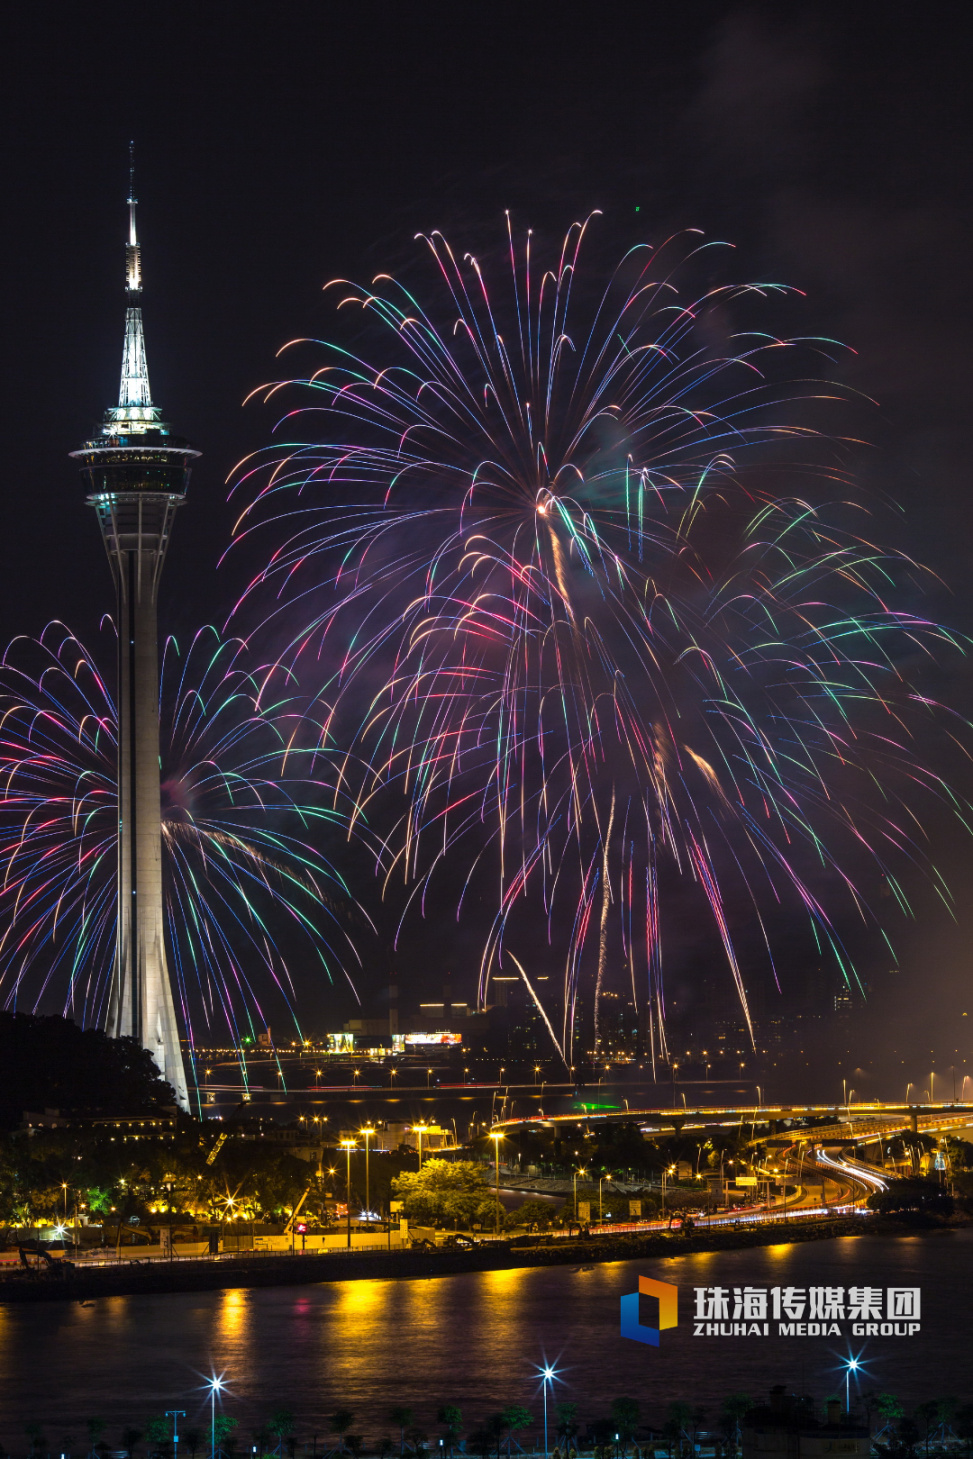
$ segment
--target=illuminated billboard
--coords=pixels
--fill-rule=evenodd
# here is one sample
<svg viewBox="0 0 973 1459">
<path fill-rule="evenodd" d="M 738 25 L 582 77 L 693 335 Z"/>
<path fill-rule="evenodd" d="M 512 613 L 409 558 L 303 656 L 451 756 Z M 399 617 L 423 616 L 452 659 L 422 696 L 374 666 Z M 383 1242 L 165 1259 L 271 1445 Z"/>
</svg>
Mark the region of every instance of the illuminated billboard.
<svg viewBox="0 0 973 1459">
<path fill-rule="evenodd" d="M 446 1046 L 457 1047 L 462 1045 L 462 1035 L 458 1033 L 446 1032 L 436 1032 L 434 1033 L 409 1033 L 404 1036 L 404 1043 L 406 1047 Z"/>
<path fill-rule="evenodd" d="M 354 1052 L 354 1034 L 347 1032 L 339 1032 L 337 1033 L 327 1033 L 326 1038 L 327 1052 L 337 1054 Z"/>
</svg>

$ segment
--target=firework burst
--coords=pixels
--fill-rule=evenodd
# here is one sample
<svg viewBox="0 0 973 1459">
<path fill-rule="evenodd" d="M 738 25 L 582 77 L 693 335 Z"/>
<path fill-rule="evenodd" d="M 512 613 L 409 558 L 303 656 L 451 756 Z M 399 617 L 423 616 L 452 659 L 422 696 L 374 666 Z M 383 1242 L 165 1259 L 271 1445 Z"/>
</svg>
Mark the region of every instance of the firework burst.
<svg viewBox="0 0 973 1459">
<path fill-rule="evenodd" d="M 367 346 L 295 341 L 316 353 L 314 369 L 263 392 L 304 391 L 278 425 L 275 444 L 242 465 L 233 490 L 247 497 L 237 535 L 271 534 L 274 550 L 250 594 L 274 592 L 281 624 L 301 623 L 288 661 L 307 685 L 318 674 L 322 745 L 344 751 L 341 783 L 374 826 L 386 818 L 381 875 L 405 882 L 409 907 L 424 902 L 435 875 L 465 869 L 458 911 L 475 883 L 494 907 L 480 969 L 479 1000 L 506 959 L 526 983 L 566 1064 L 581 1027 L 598 1043 L 601 994 L 624 971 L 655 1051 L 665 1052 L 662 946 L 666 883 L 680 876 L 708 909 L 749 1023 L 735 922 L 764 927 L 763 906 L 798 907 L 846 980 L 855 978 L 832 905 L 843 897 L 866 922 L 873 916 L 854 871 L 865 861 L 908 910 L 898 871 L 911 858 L 946 892 L 925 850 L 914 803 L 925 794 L 962 814 L 963 807 L 918 751 L 947 713 L 916 688 L 917 663 L 961 647 L 946 630 L 911 610 L 897 586 L 916 566 L 869 540 L 869 514 L 854 502 L 844 466 L 850 447 L 817 429 L 816 413 L 852 393 L 818 378 L 843 352 L 830 340 L 781 338 L 737 323 L 789 292 L 773 284 L 721 285 L 685 294 L 680 283 L 713 247 L 696 238 L 631 249 L 592 294 L 579 267 L 591 223 L 573 226 L 549 264 L 538 265 L 530 236 L 488 266 L 454 252 L 439 233 L 423 239 L 438 281 L 428 304 L 386 274 L 367 287 L 330 285 Z M 559 997 L 541 997 L 532 970 L 557 955 Z M 523 941 L 542 911 L 552 953 L 540 956 Z"/>
<path fill-rule="evenodd" d="M 334 791 L 305 776 L 301 716 L 276 673 L 256 670 L 246 644 L 204 627 L 182 654 L 172 638 L 164 646 L 160 690 L 163 858 L 169 957 L 178 988 L 191 1049 L 201 1033 L 228 1033 L 235 1044 L 265 1028 L 267 999 L 283 1000 L 296 1020 L 291 957 L 332 981 L 357 961 L 349 927 L 350 897 L 341 879 L 314 845 L 337 816 L 326 804 Z M 43 995 L 63 997 L 63 1010 L 89 1024 L 103 1021 L 114 956 L 117 886 L 116 708 L 96 657 L 61 624 L 54 623 L 37 640 L 15 639 L 0 662 L 0 982 L 7 1006 L 36 1006 Z"/>
</svg>

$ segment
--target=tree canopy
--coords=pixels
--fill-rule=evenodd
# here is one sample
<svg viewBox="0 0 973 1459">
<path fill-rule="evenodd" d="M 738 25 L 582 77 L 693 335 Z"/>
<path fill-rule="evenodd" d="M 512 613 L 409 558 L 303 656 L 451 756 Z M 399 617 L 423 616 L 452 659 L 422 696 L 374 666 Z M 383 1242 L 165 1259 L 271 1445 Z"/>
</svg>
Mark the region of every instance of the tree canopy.
<svg viewBox="0 0 973 1459">
<path fill-rule="evenodd" d="M 426 1161 L 419 1172 L 404 1172 L 392 1180 L 392 1190 L 395 1197 L 403 1202 L 406 1215 L 411 1221 L 429 1224 L 445 1224 L 466 1227 L 478 1222 L 488 1222 L 493 1219 L 494 1207 L 483 1167 L 472 1161 L 448 1161 L 431 1159 Z"/>
<path fill-rule="evenodd" d="M 0 1067 L 5 1072 L 0 1091 L 0 1128 L 11 1129 L 20 1124 L 24 1111 L 54 1109 L 73 1114 L 92 1113 L 135 1114 L 175 1104 L 176 1098 L 171 1086 L 161 1079 L 152 1057 L 134 1038 L 111 1038 L 98 1029 L 83 1029 L 68 1018 L 0 1011 Z"/>
</svg>

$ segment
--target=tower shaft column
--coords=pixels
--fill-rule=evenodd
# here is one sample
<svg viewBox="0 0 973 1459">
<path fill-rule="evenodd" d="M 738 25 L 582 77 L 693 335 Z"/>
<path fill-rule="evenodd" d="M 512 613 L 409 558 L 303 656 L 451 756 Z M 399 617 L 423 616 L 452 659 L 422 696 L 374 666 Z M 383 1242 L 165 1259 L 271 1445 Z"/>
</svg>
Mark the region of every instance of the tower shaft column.
<svg viewBox="0 0 973 1459">
<path fill-rule="evenodd" d="M 109 1025 L 112 1034 L 134 1036 L 151 1054 L 164 1077 L 172 1084 L 182 1105 L 188 1101 L 174 1002 L 165 949 L 165 919 L 162 874 L 157 591 L 174 509 L 181 499 L 155 492 L 117 494 L 96 504 L 115 581 L 119 636 L 118 651 L 119 730 L 118 753 L 119 824 L 118 863 L 118 928 Z"/>
</svg>

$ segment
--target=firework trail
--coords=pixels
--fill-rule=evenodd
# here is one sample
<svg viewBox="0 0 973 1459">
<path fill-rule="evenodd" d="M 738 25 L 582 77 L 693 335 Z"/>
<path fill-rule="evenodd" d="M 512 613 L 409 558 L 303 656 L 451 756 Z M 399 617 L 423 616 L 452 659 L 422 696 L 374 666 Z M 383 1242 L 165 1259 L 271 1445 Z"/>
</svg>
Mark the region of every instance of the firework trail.
<svg viewBox="0 0 973 1459">
<path fill-rule="evenodd" d="M 897 871 L 911 858 L 948 894 L 926 851 L 914 802 L 926 794 L 962 816 L 965 808 L 923 761 L 918 745 L 937 730 L 951 735 L 947 713 L 914 686 L 918 663 L 961 646 L 948 631 L 905 608 L 898 582 L 918 576 L 914 563 L 869 541 L 869 515 L 851 499 L 844 462 L 856 445 L 819 432 L 815 413 L 852 394 L 817 377 L 844 353 L 832 340 L 784 339 L 737 323 L 789 291 L 775 284 L 718 285 L 685 294 L 680 281 L 721 249 L 694 236 L 630 250 L 591 293 L 579 261 L 592 220 L 573 226 L 549 264 L 538 265 L 530 235 L 488 265 L 455 253 L 438 232 L 423 239 L 436 281 L 428 306 L 391 276 L 331 287 L 358 346 L 296 340 L 315 360 L 308 374 L 264 388 L 265 400 L 298 387 L 272 445 L 239 467 L 233 491 L 246 498 L 236 536 L 272 539 L 272 554 L 250 590 L 293 636 L 288 662 L 307 687 L 318 674 L 322 745 L 344 751 L 342 786 L 384 834 L 381 875 L 405 883 L 408 906 L 424 905 L 433 877 L 466 869 L 458 915 L 474 883 L 495 908 L 481 963 L 479 1001 L 507 957 L 534 999 L 566 1064 L 582 1027 L 598 1047 L 601 991 L 625 969 L 655 1052 L 665 1053 L 662 938 L 665 886 L 681 876 L 708 909 L 749 1024 L 737 932 L 741 917 L 766 940 L 763 906 L 801 909 L 823 954 L 855 980 L 830 903 L 845 898 L 867 923 L 873 915 L 849 868 L 864 862 L 908 911 Z M 523 939 L 540 909 L 561 967 L 557 1007 L 536 992 Z"/>
<path fill-rule="evenodd" d="M 202 1031 L 226 1030 L 236 1046 L 268 1025 L 263 1003 L 272 993 L 293 1011 L 294 987 L 287 969 L 288 952 L 332 981 L 357 959 L 349 931 L 350 898 L 339 876 L 313 846 L 321 827 L 338 819 L 324 800 L 334 792 L 303 776 L 302 720 L 278 675 L 254 669 L 245 643 L 204 627 L 182 655 L 172 638 L 164 646 L 160 688 L 163 859 L 170 967 L 175 975 L 191 1050 Z M 49 989 L 63 996 L 64 1011 L 88 1024 L 103 1020 L 113 964 L 117 890 L 116 710 L 96 657 L 61 624 L 53 623 L 38 640 L 15 639 L 0 662 L 0 983 L 6 1006 L 34 1006 Z"/>
</svg>

